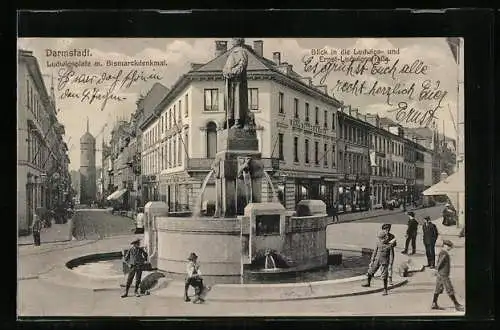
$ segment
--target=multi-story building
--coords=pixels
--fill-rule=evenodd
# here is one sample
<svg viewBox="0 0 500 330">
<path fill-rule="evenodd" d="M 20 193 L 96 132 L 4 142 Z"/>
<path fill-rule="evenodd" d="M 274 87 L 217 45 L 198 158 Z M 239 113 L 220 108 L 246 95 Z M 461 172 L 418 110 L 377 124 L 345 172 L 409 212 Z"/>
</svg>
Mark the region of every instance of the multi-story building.
<svg viewBox="0 0 500 330">
<path fill-rule="evenodd" d="M 339 164 L 338 171 L 340 178 L 338 189 L 338 193 L 339 211 L 354 211 L 368 208 L 369 203 L 370 183 L 369 135 L 371 130 L 371 126 L 367 121 L 366 115 L 361 114 L 358 109 L 354 109 L 350 106 L 346 107 L 342 107 L 340 112 L 338 112 L 338 135 L 337 144 Z"/>
<path fill-rule="evenodd" d="M 298 201 L 304 199 L 324 199 L 329 206 L 333 203 L 338 187 L 336 138 L 337 134 L 337 110 L 341 103 L 327 94 L 327 86 L 314 86 L 309 78 L 302 77 L 296 73 L 291 65 L 283 61 L 279 52 L 273 53 L 273 60 L 263 58 L 263 41 L 255 41 L 253 49 L 246 45 L 248 56 L 247 74 L 248 78 L 249 108 L 255 117 L 259 147 L 268 179 L 263 184 L 263 200 L 272 200 L 274 190 L 286 208 L 293 209 Z M 142 172 L 147 176 L 159 177 L 160 198 L 168 203 L 172 211 L 191 209 L 203 200 L 213 200 L 215 188 L 213 179 L 209 179 L 204 194 L 200 197 L 202 183 L 209 172 L 217 150 L 217 136 L 225 119 L 223 96 L 224 83 L 222 70 L 228 55 L 226 42 L 216 41 L 216 57 L 205 64 L 193 64 L 192 69 L 178 80 L 156 108 L 154 113 L 140 126 L 142 131 Z"/>
<path fill-rule="evenodd" d="M 80 176 L 80 203 L 89 205 L 95 201 L 97 196 L 96 183 L 97 176 L 96 175 L 96 161 L 95 157 L 96 151 L 96 142 L 94 137 L 89 133 L 89 123 L 87 118 L 87 129 L 80 139 L 80 170 L 79 168 Z"/>
<path fill-rule="evenodd" d="M 33 220 L 35 209 L 39 207 L 50 209 L 64 202 L 69 198 L 71 181 L 68 170 L 69 159 L 67 155 L 67 147 L 63 140 L 64 126 L 58 122 L 55 101 L 52 87 L 50 95 L 47 89 L 37 59 L 31 51 L 19 50 L 18 55 L 18 95 L 17 114 L 18 136 L 17 145 L 18 151 L 17 168 L 18 198 L 17 205 L 18 227 L 19 234 L 28 232 Z"/>
</svg>

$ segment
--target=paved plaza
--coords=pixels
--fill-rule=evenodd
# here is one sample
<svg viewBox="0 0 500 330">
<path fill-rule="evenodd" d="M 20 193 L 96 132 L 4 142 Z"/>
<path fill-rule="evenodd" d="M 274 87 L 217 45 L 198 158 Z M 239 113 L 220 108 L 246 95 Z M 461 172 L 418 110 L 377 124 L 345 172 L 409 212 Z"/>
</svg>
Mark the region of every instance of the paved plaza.
<svg viewBox="0 0 500 330">
<path fill-rule="evenodd" d="M 408 315 L 464 315 L 455 311 L 452 303 L 445 294 L 441 295 L 438 303 L 445 309 L 441 311 L 431 311 L 430 307 L 436 279 L 430 270 L 413 273 L 407 284 L 390 290 L 388 296 L 383 296 L 379 293 L 326 299 L 292 300 L 276 302 L 233 302 L 211 301 L 208 293 L 206 304 L 200 305 L 186 303 L 175 297 L 167 297 L 154 295 L 121 299 L 119 290 L 94 290 L 86 285 L 84 279 L 75 283 L 76 279 L 61 278 L 59 282 L 45 280 L 44 275 L 64 266 L 65 262 L 76 256 L 102 252 L 119 251 L 127 246 L 134 235 L 130 234 L 91 240 L 87 239 L 68 241 L 64 234 L 70 231 L 68 225 L 59 225 L 47 229 L 45 236 L 53 235 L 50 240 L 56 243 L 46 243 L 39 247 L 28 245 L 19 245 L 17 310 L 19 316 L 182 316 L 321 316 Z M 327 247 L 352 246 L 372 248 L 375 243 L 375 237 L 380 228 L 381 223 L 388 222 L 393 223 L 392 231 L 398 239 L 395 266 L 410 257 L 400 254 L 404 244 L 404 233 L 406 229 L 406 215 L 399 211 L 388 212 L 375 211 L 375 216 L 354 218 L 330 225 L 327 230 Z M 420 220 L 424 215 L 430 215 L 441 234 L 440 239 L 450 239 L 457 246 L 451 251 L 452 265 L 451 276 L 458 300 L 465 304 L 465 238 L 459 238 L 457 227 L 442 227 L 440 217 L 441 207 L 436 207 L 414 211 Z M 417 254 L 411 257 L 414 264 L 424 263 L 425 255 L 423 248 L 421 232 L 417 238 Z"/>
</svg>

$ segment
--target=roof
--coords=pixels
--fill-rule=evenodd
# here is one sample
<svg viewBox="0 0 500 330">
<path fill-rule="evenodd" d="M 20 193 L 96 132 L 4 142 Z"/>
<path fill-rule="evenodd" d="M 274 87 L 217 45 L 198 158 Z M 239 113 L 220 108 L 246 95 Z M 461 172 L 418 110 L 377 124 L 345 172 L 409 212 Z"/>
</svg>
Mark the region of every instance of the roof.
<svg viewBox="0 0 500 330">
<path fill-rule="evenodd" d="M 55 117 L 56 115 L 56 111 L 50 98 L 43 78 L 37 58 L 34 56 L 32 51 L 24 50 L 20 49 L 18 52 L 18 61 L 25 61 L 27 65 L 27 68 L 37 87 L 37 89 L 41 95 L 41 98 L 44 103 L 44 106 L 51 110 L 50 114 Z"/>
<path fill-rule="evenodd" d="M 279 66 L 274 62 L 264 57 L 257 54 L 250 46 L 246 44 L 242 46 L 248 51 L 248 56 L 247 75 L 265 75 L 272 74 L 282 83 L 293 83 L 295 88 L 299 88 L 306 92 L 324 100 L 331 102 L 340 107 L 341 103 L 336 99 L 321 91 L 316 88 L 301 81 L 303 77 L 290 69 L 287 75 L 281 71 Z M 174 99 L 193 78 L 203 76 L 214 76 L 219 79 L 222 79 L 222 71 L 232 48 L 229 48 L 226 52 L 206 63 L 201 65 L 197 64 L 187 73 L 181 76 L 167 92 L 163 94 L 163 99 L 157 105 L 155 111 L 160 111 L 173 99 Z M 146 110 L 143 119 L 139 124 L 139 128 L 144 129 L 153 121 L 154 115 L 153 113 L 146 114 Z M 282 66 L 288 63 L 282 62 Z"/>
<path fill-rule="evenodd" d="M 432 186 L 426 190 L 421 194 L 425 195 L 440 195 L 456 193 L 465 192 L 465 171 L 462 167 L 459 170 L 445 179 Z"/>
<path fill-rule="evenodd" d="M 139 108 L 144 111 L 142 116 L 138 124 L 141 125 L 153 114 L 155 109 L 168 93 L 170 89 L 162 84 L 157 82 L 152 87 L 148 92 L 139 102 Z"/>
<path fill-rule="evenodd" d="M 95 138 L 88 132 L 86 132 L 81 136 L 80 141 L 81 142 L 94 142 L 95 144 Z"/>
</svg>

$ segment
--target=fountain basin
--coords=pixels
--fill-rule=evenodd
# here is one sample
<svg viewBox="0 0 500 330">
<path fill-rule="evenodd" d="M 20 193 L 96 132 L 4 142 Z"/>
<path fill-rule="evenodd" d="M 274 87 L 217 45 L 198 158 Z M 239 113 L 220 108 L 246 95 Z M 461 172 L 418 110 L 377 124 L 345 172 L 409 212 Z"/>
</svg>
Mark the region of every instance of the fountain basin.
<svg viewBox="0 0 500 330">
<path fill-rule="evenodd" d="M 86 255 L 71 260 L 66 263 L 67 268 L 78 274 L 90 277 L 112 279 L 123 278 L 124 274 L 123 271 L 122 252 L 109 252 L 107 253 L 102 253 Z"/>
</svg>

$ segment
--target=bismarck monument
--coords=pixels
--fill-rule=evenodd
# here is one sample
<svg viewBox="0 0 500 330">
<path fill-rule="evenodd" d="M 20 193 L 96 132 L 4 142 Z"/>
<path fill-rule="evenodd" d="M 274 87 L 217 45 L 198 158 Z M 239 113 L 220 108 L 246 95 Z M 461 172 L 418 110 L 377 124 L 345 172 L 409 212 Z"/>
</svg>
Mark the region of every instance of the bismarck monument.
<svg viewBox="0 0 500 330">
<path fill-rule="evenodd" d="M 247 51 L 244 46 L 244 39 L 237 38 L 233 40 L 233 46 L 223 69 L 223 76 L 225 80 L 225 95 L 224 99 L 226 114 L 225 129 L 218 133 L 218 148 L 215 161 L 212 167 L 216 180 L 216 210 L 215 217 L 232 217 L 243 214 L 244 209 L 247 204 L 261 202 L 261 185 L 263 174 L 263 168 L 261 160 L 261 155 L 258 151 L 258 142 L 255 127 L 255 121 L 248 109 L 247 69 L 248 61 Z"/>
<path fill-rule="evenodd" d="M 283 261 L 284 266 L 296 269 L 308 269 L 326 265 L 327 257 L 325 232 L 327 221 L 325 204 L 320 201 L 314 201 L 315 209 L 309 213 L 296 216 L 286 213 L 285 208 L 279 203 L 262 203 L 261 197 L 263 179 L 267 180 L 266 184 L 272 184 L 264 171 L 255 128 L 255 120 L 249 110 L 248 103 L 247 74 L 248 56 L 250 51 L 241 38 L 235 38 L 222 71 L 225 87 L 224 101 L 226 112 L 226 118 L 224 128 L 218 132 L 218 147 L 212 169 L 206 178 L 205 183 L 213 175 L 215 180 L 216 194 L 215 213 L 213 217 L 202 216 L 195 211 L 190 218 L 169 215 L 166 204 L 162 202 L 149 202 L 145 208 L 145 240 L 154 267 L 184 277 L 186 257 L 189 252 L 194 252 L 199 256 L 205 278 L 211 277 L 216 281 L 239 283 L 246 269 L 264 256 L 275 256 L 277 261 Z M 281 262 L 273 263 L 278 267 Z"/>
</svg>

